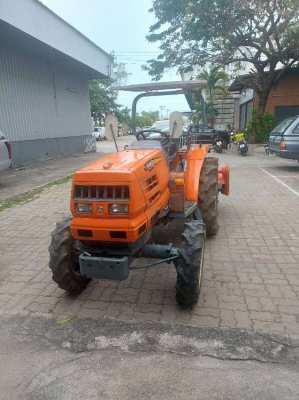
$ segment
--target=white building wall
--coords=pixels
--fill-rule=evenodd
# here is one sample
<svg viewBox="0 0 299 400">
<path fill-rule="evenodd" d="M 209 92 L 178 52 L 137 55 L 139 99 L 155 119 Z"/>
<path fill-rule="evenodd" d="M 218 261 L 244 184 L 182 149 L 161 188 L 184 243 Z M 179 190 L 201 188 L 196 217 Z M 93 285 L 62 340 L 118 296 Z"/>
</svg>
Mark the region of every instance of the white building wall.
<svg viewBox="0 0 299 400">
<path fill-rule="evenodd" d="M 24 55 L 14 49 L 1 46 L 0 51 L 0 125 L 1 129 L 11 141 L 18 141 L 86 135 L 91 133 L 90 120 L 90 108 L 87 79 L 61 66 L 56 66 L 46 59 Z"/>
</svg>

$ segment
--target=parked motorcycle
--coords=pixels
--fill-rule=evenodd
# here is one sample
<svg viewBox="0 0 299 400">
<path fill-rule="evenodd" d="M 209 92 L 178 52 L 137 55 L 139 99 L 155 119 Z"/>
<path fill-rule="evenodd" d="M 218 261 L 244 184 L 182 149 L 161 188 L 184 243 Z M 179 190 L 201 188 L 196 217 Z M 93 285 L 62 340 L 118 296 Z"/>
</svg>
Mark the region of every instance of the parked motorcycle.
<svg viewBox="0 0 299 400">
<path fill-rule="evenodd" d="M 239 152 L 242 156 L 246 156 L 248 152 L 248 146 L 244 132 L 237 132 L 232 135 L 232 142 L 236 145 Z"/>
<path fill-rule="evenodd" d="M 246 156 L 248 152 L 248 145 L 246 141 L 244 140 L 243 140 L 238 143 L 238 149 L 239 153 L 243 156 Z"/>
<path fill-rule="evenodd" d="M 221 153 L 223 152 L 224 144 L 222 139 L 220 138 L 216 138 L 215 142 L 214 140 L 213 148 L 216 153 Z"/>
</svg>

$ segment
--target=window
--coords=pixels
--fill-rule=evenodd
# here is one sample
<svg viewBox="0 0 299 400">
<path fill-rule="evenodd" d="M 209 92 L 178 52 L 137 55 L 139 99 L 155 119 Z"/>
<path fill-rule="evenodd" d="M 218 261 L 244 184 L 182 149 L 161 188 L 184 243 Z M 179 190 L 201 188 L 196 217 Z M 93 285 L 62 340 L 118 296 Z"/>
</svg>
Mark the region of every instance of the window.
<svg viewBox="0 0 299 400">
<path fill-rule="evenodd" d="M 299 122 L 294 128 L 292 132 L 294 134 L 299 135 Z"/>
<path fill-rule="evenodd" d="M 282 135 L 291 124 L 295 121 L 296 117 L 292 117 L 294 118 L 288 118 L 284 120 L 272 130 L 271 134 L 280 134 Z"/>
<path fill-rule="evenodd" d="M 293 106 L 277 106 L 275 109 L 275 118 L 278 123 L 288 118 L 294 117 L 299 115 L 299 105 L 295 105 Z"/>
<path fill-rule="evenodd" d="M 242 105 L 241 104 L 240 111 L 240 128 L 241 130 L 245 129 L 246 125 L 246 104 Z"/>
<path fill-rule="evenodd" d="M 248 102 L 241 105 L 240 108 L 240 121 L 239 128 L 242 130 L 246 129 L 252 117 L 253 106 L 253 102 L 252 100 Z"/>
</svg>

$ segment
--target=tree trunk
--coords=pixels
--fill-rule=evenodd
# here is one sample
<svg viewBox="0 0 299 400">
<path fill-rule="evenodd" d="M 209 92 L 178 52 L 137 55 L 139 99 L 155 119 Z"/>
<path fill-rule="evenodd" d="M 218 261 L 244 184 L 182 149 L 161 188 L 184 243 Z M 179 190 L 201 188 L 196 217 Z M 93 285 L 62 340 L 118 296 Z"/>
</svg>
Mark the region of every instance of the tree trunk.
<svg viewBox="0 0 299 400">
<path fill-rule="evenodd" d="M 263 135 L 264 137 L 265 123 L 264 124 L 265 119 L 264 117 L 266 110 L 268 101 L 272 86 L 272 85 L 269 84 L 268 86 L 264 85 L 259 87 L 259 89 L 256 89 L 257 98 L 256 111 L 256 115 L 253 121 L 251 135 L 252 135 L 252 139 L 255 143 L 259 143 L 265 139 L 262 139 Z"/>
<path fill-rule="evenodd" d="M 271 87 L 264 87 L 260 90 L 257 90 L 258 101 L 257 106 L 257 115 L 258 117 L 262 117 L 265 113 L 267 104 L 271 89 Z"/>
</svg>

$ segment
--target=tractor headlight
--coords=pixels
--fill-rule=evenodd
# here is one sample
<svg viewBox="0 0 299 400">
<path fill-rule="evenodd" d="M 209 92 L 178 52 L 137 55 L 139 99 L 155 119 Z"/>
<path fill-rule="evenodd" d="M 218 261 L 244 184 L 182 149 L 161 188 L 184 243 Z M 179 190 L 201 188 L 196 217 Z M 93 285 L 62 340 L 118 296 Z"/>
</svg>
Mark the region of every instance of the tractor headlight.
<svg viewBox="0 0 299 400">
<path fill-rule="evenodd" d="M 90 214 L 91 212 L 91 205 L 89 204 L 83 204 L 77 203 L 76 208 L 77 212 L 81 214 Z"/>
<path fill-rule="evenodd" d="M 109 214 L 112 215 L 116 215 L 120 214 L 123 215 L 127 215 L 128 213 L 128 205 L 126 204 L 112 204 L 110 205 L 109 206 Z"/>
</svg>

